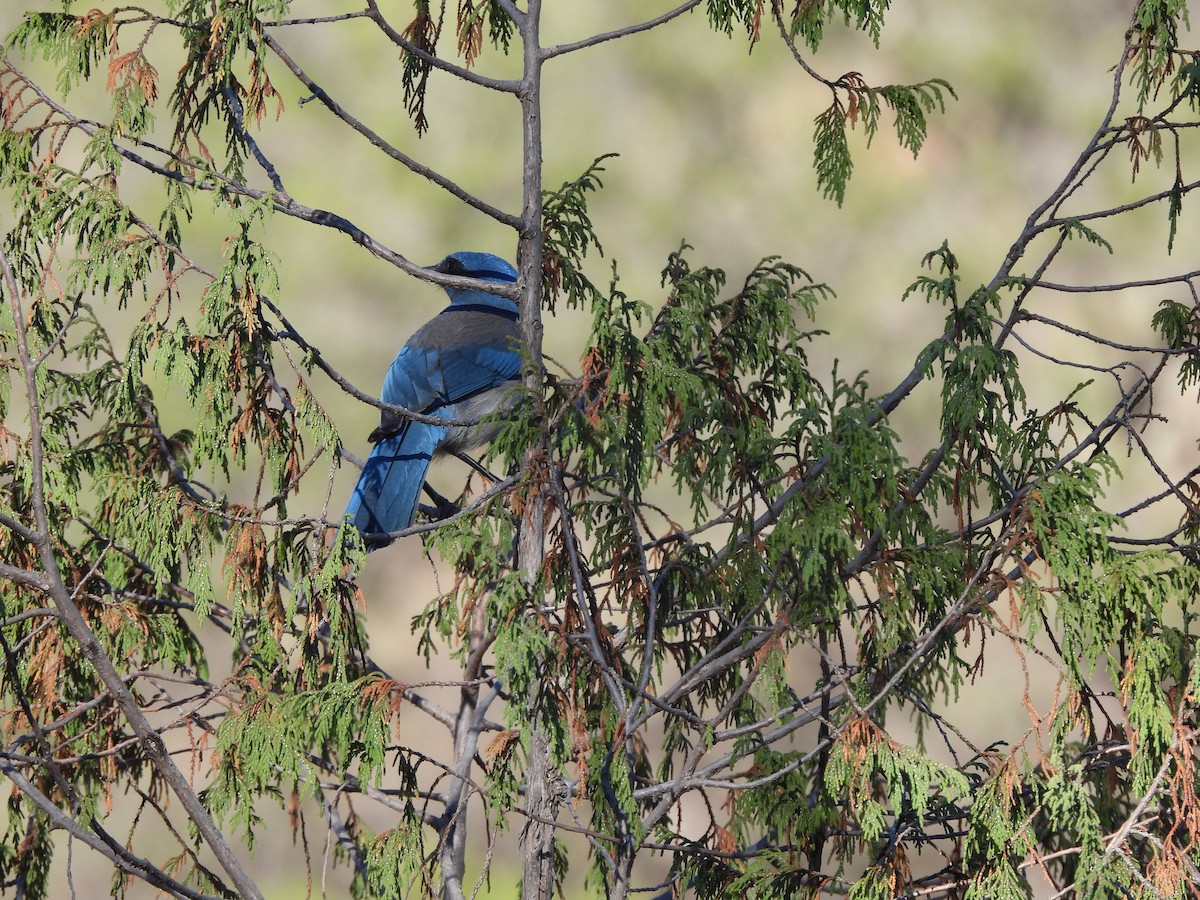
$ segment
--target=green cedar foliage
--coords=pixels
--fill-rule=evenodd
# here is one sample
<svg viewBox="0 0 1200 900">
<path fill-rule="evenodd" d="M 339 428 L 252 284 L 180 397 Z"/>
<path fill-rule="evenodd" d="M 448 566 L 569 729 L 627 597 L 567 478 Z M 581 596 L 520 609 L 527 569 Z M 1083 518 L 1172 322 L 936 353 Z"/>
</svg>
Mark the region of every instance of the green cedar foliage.
<svg viewBox="0 0 1200 900">
<path fill-rule="evenodd" d="M 1056 289 L 1046 272 L 1067 243 L 1114 252 L 1097 223 L 1142 205 L 1078 211 L 1067 203 L 1123 142 L 1135 174 L 1174 162 L 1175 184 L 1166 192 L 1172 245 L 1189 183 L 1181 149 L 1196 124 L 1197 53 L 1180 46 L 1186 3 L 1141 0 L 1116 75 L 1137 111 L 1122 121 L 1111 112 L 1057 192 L 1031 216 L 991 281 L 968 289 L 949 241 L 929 253 L 905 297 L 943 308 L 945 322 L 892 393 L 813 363 L 837 274 L 769 255 L 743 274 L 708 266 L 686 242 L 664 262 L 658 293 L 630 297 L 615 262 L 597 279 L 602 245 L 589 213 L 608 155 L 554 190 L 541 190 L 541 146 L 525 147 L 525 201 L 541 215 L 520 230 L 534 308 L 550 323 L 559 303 L 591 317 L 577 372 L 534 372 L 484 461 L 507 476 L 461 498 L 462 511 L 414 529 L 453 575 L 411 622 L 421 655 L 453 658 L 464 672 L 447 709 L 373 665 L 358 582 L 365 547 L 331 502 L 305 506 L 343 461 L 342 435 L 318 396 L 330 385 L 364 399 L 287 318 L 278 275 L 289 262 L 263 240 L 282 214 L 341 229 L 384 260 L 403 260 L 338 215 L 309 209 L 288 196 L 253 135 L 278 113 L 279 54 L 271 39 L 291 10 L 286 0 L 166 0 L 149 12 L 134 7 L 27 14 L 0 65 L 0 187 L 14 203 L 4 225 L 0 349 L 0 600 L 5 774 L 13 781 L 0 848 L 0 893 L 49 897 L 62 814 L 113 863 L 115 896 L 137 877 L 174 896 L 234 895 L 231 875 L 202 858 L 203 822 L 180 823 L 154 749 L 88 655 L 107 656 L 197 785 L 211 818 L 249 851 L 282 809 L 311 876 L 326 840 L 358 897 L 469 893 L 455 834 L 470 824 L 488 843 L 475 867 L 530 826 L 530 771 L 544 741 L 563 829 L 547 860 L 555 884 L 582 868 L 592 894 L 623 896 L 657 872 L 663 891 L 705 897 L 1030 897 L 1034 875 L 1081 896 L 1185 896 L 1200 864 L 1194 607 L 1200 584 L 1197 472 L 1166 472 L 1147 443 L 1170 363 L 1180 394 L 1194 402 L 1200 371 L 1195 273 L 1140 284 L 1171 293 L 1143 317 L 1155 344 L 1084 332 L 1095 345 L 1129 354 L 1117 365 L 1054 358 L 1026 336 L 1029 323 L 1080 335 L 1035 301 Z M 808 65 L 838 23 L 882 42 L 888 2 L 707 0 L 704 15 L 716 33 L 780 40 L 833 100 L 815 119 L 814 168 L 819 192 L 842 204 L 853 169 L 849 132 L 861 123 L 869 145 L 889 110 L 900 147 L 916 155 L 953 90 L 944 79 L 873 87 L 857 72 L 827 79 Z M 329 20 L 366 19 L 400 52 L 398 103 L 424 133 L 435 77 L 459 75 L 501 91 L 473 69 L 483 54 L 523 54 L 529 15 L 500 0 L 440 5 L 414 0 L 411 21 L 394 27 L 382 5 Z M 1005 672 L 997 706 L 1029 710 L 1029 735 L 982 735 L 958 724 L 959 702 L 1000 646 L 1015 654 L 1021 673 Z M 924 382 L 936 386 L 938 427 L 903 447 L 890 416 Z M 1123 511 L 1104 497 L 1137 447 L 1162 482 Z M 451 748 L 439 759 L 415 747 L 408 724 L 426 715 L 449 730 Z M 1040 408 L 1022 368 L 1041 361 L 1073 380 Z M 165 822 L 176 843 L 172 854 L 139 862 L 149 822 Z M 157 180 L 157 209 L 134 208 L 123 186 L 131 172 Z M 202 205 L 224 229 L 216 253 L 192 233 Z M 162 41 L 184 60 L 169 90 L 152 60 Z M 75 112 L 69 99 L 100 82 L 108 111 Z M 53 90 L 19 69 L 21 56 L 53 64 Z M 1174 515 L 1159 532 L 1127 532 L 1148 509 Z M 1055 680 L 1053 707 L 1035 710 L 1029 682 Z M 78 608 L 96 647 L 67 629 L 66 609 Z M 113 805 L 126 803 L 134 820 L 112 835 Z M 523 548 L 535 527 L 542 543 L 531 566 Z M 166 424 L 178 403 L 189 409 L 187 428 Z M 1095 403 L 1103 378 L 1119 399 Z"/>
</svg>

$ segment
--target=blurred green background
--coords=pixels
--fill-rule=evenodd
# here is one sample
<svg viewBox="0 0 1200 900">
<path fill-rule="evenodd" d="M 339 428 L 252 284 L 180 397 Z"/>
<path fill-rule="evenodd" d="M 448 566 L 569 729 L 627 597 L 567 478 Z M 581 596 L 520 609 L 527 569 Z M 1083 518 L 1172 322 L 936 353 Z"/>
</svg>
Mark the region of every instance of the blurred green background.
<svg viewBox="0 0 1200 900">
<path fill-rule="evenodd" d="M 605 252 L 588 270 L 604 286 L 615 259 L 625 293 L 656 305 L 661 299 L 660 270 L 683 239 L 692 244 L 691 263 L 726 268 L 733 286 L 762 256 L 778 254 L 837 290 L 816 323 L 831 332 L 812 349 L 815 373 L 869 371 L 870 384 L 883 394 L 908 372 L 921 349 L 942 331 L 943 310 L 900 297 L 919 272 L 921 258 L 948 238 L 961 263 L 964 294 L 993 275 L 1030 212 L 1057 185 L 1090 137 L 1111 97 L 1112 77 L 1133 3 L 1128 0 L 1008 0 L 989 3 L 912 0 L 890 12 L 880 46 L 835 24 L 812 65 L 829 78 L 858 70 L 871 85 L 945 77 L 959 96 L 930 121 L 930 137 L 918 160 L 895 144 L 889 115 L 870 149 L 854 134 L 855 172 L 843 207 L 820 197 L 811 168 L 813 120 L 830 102 L 829 90 L 804 75 L 770 26 L 758 46 L 712 33 L 700 12 L 658 29 L 548 62 L 544 75 L 545 179 L 548 188 L 577 176 L 599 155 L 614 152 L 590 208 Z M 363 21 L 276 30 L 279 41 L 338 102 L 395 144 L 495 205 L 519 212 L 520 121 L 515 100 L 433 73 L 428 101 L 429 133 L 419 139 L 404 113 L 396 50 Z M 415 262 L 432 263 L 456 248 L 514 254 L 515 237 L 396 164 L 335 121 L 279 64 L 270 73 L 285 102 L 282 118 L 263 120 L 258 140 L 297 201 L 345 216 Z M 337 233 L 276 215 L 261 236 L 280 255 L 280 306 L 346 377 L 372 393 L 406 335 L 445 305 L 441 291 L 410 279 Z M 452 661 L 436 661 L 429 672 L 415 655 L 407 623 L 446 577 L 412 538 L 371 557 L 362 576 L 372 654 L 394 677 L 410 682 L 455 676 Z M 1104 232 L 1117 252 L 1073 246 L 1052 274 L 1058 282 L 1125 280 L 1196 268 L 1197 226 L 1185 218 L 1173 260 L 1166 259 L 1166 209 L 1152 208 Z M 315 868 L 304 874 L 286 821 L 262 835 L 253 867 L 268 897 L 344 896 L 347 870 L 322 871 L 326 834 L 315 806 L 306 825 Z M 1052 315 L 1135 342 L 1149 338 L 1148 322 L 1156 296 L 1048 298 Z M 543 43 L 565 42 L 657 14 L 671 4 L 594 0 L 546 4 Z M 892 419 L 915 460 L 939 441 L 935 387 L 924 386 Z M 1126 165 L 1101 171 L 1091 194 L 1108 207 L 1169 186 L 1173 171 L 1148 169 L 1134 185 Z M 982 688 L 963 693 L 984 738 L 1000 728 L 1018 741 L 1032 723 L 1019 702 L 996 706 Z M 364 453 L 377 413 L 325 384 L 319 392 L 352 450 Z M 586 338 L 587 316 L 563 311 L 546 328 L 547 353 L 573 367 Z M 225 233 L 200 200 L 192 253 L 215 267 Z M 1196 410 L 1167 406 L 1180 428 L 1166 458 L 1181 463 L 1196 454 Z M 404 710 L 400 738 L 437 754 L 441 739 L 415 709 Z M 107 878 L 107 868 L 82 849 L 74 854 L 74 886 L 86 897 Z M 1034 402 L 1051 402 L 1071 385 L 1050 368 L 1025 375 Z M 495 897 L 511 896 L 518 859 L 509 839 L 493 863 Z M 164 31 L 149 48 L 166 92 L 180 61 Z M 72 96 L 71 108 L 101 119 L 102 80 Z M 61 3 L 0 4 L 0 31 L 8 33 L 26 9 L 60 10 Z M 329 509 L 336 517 L 356 477 L 350 466 L 334 473 Z M 133 206 L 155 197 L 153 180 L 134 172 L 122 193 Z M 356 4 L 312 1 L 292 5 L 296 17 L 351 11 Z M 515 75 L 518 64 L 488 50 L 476 68 L 486 74 Z M 432 479 L 452 495 L 462 485 L 462 470 L 445 464 Z M 1033 705 L 1043 711 L 1054 684 L 1030 674 Z M 325 495 L 316 490 L 291 504 L 292 513 L 316 513 Z M 1020 671 L 990 645 L 989 672 Z M 399 1 L 380 6 L 401 27 L 412 9 Z M 1140 483 L 1128 480 L 1114 488 L 1114 506 Z M 30 73 L 47 72 L 45 63 L 15 60 Z M 892 718 L 896 738 L 911 739 L 902 720 Z M 170 412 L 184 426 L 190 414 L 181 404 Z M 9 210 L 0 206 L 0 226 L 11 227 Z M 141 885 L 130 896 L 151 896 Z"/>
</svg>

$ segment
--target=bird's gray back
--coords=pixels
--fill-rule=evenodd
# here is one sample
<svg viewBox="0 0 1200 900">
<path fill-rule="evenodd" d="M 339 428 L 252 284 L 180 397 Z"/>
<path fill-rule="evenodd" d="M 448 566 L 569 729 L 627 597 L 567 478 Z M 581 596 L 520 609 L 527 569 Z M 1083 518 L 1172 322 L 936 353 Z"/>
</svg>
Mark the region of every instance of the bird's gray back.
<svg viewBox="0 0 1200 900">
<path fill-rule="evenodd" d="M 515 350 L 518 336 L 518 326 L 515 318 L 504 311 L 474 304 L 450 306 L 416 331 L 408 342 L 409 346 L 422 349 L 458 348 L 468 346 L 492 346 L 504 350 Z"/>
</svg>

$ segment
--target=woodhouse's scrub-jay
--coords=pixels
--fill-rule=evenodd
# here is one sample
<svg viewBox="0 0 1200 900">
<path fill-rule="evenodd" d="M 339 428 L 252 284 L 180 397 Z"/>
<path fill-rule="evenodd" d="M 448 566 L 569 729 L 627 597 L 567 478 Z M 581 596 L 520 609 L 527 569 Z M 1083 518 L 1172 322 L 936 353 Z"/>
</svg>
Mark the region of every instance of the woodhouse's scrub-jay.
<svg viewBox="0 0 1200 900">
<path fill-rule="evenodd" d="M 425 415 L 445 419 L 476 419 L 498 409 L 518 382 L 521 366 L 517 321 L 518 307 L 512 300 L 481 291 L 446 287 L 451 304 L 413 334 L 392 362 L 381 391 L 381 400 Z M 486 443 L 498 433 L 499 423 L 469 426 L 442 426 L 417 422 L 400 414 L 383 411 L 380 425 L 368 438 L 374 445 L 345 512 L 364 537 L 368 550 L 389 544 L 386 534 L 411 526 L 431 458 L 437 453 L 466 450 Z M 497 282 L 515 282 L 519 274 L 506 260 L 483 252 L 456 252 L 433 267 L 434 271 Z"/>
</svg>

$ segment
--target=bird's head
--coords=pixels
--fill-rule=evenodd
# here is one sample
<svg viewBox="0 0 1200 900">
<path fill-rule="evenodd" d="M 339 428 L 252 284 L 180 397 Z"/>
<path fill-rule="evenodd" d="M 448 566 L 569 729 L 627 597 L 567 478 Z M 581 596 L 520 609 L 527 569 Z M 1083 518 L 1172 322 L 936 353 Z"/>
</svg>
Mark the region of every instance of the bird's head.
<svg viewBox="0 0 1200 900">
<path fill-rule="evenodd" d="M 460 275 L 465 278 L 478 278 L 482 281 L 494 281 L 511 285 L 517 280 L 517 272 L 508 261 L 489 253 L 462 250 L 451 254 L 436 265 L 432 266 L 433 271 L 440 272 L 444 275 Z M 512 312 L 517 312 L 515 302 L 501 296 L 467 288 L 453 288 L 442 284 L 453 305 L 465 302 L 499 307 Z"/>
<path fill-rule="evenodd" d="M 508 261 L 489 253 L 472 251 L 460 251 L 451 254 L 430 268 L 440 273 L 503 283 L 515 283 L 518 278 L 518 272 Z M 453 304 L 472 303 L 494 306 L 515 313 L 517 306 L 512 300 L 484 292 L 453 287 L 443 286 Z"/>
<path fill-rule="evenodd" d="M 451 254 L 431 268 L 440 273 L 497 282 L 514 283 L 518 278 L 518 272 L 508 261 L 489 253 L 469 251 L 460 251 Z M 467 293 L 480 294 L 456 288 L 444 287 L 452 301 L 458 301 Z"/>
</svg>

